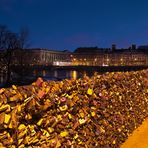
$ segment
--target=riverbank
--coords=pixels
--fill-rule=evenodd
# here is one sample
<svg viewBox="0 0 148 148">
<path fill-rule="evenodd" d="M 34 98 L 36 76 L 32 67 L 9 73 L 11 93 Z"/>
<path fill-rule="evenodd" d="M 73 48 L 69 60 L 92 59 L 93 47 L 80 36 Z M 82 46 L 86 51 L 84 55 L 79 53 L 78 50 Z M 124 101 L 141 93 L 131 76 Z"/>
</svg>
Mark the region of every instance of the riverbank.
<svg viewBox="0 0 148 148">
<path fill-rule="evenodd" d="M 122 143 L 124 143 L 130 134 L 141 125 L 148 115 L 148 110 L 147 106 L 148 98 L 148 69 L 139 71 L 123 72 L 110 72 L 100 75 L 96 73 L 91 77 L 85 76 L 81 79 L 71 80 L 66 79 L 62 81 L 45 81 L 41 78 L 39 78 L 33 83 L 31 85 L 18 87 L 14 85 L 10 88 L 4 89 L 0 89 L 0 146 L 11 147 L 19 147 L 19 148 L 32 146 L 33 147 L 62 147 L 63 145 L 67 147 L 107 147 L 116 148 L 120 147 Z"/>
</svg>

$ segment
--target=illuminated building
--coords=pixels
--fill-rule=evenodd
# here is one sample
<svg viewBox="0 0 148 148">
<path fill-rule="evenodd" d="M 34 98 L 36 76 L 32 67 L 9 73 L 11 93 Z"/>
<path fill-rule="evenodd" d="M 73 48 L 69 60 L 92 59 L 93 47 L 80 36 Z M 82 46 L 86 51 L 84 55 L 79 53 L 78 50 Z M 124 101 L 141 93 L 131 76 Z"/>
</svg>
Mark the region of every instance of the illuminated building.
<svg viewBox="0 0 148 148">
<path fill-rule="evenodd" d="M 148 46 L 139 46 L 136 50 L 136 46 L 134 45 L 131 47 L 127 49 L 116 49 L 116 45 L 114 44 L 113 44 L 111 49 L 109 48 L 99 48 L 95 47 L 83 48 L 78 48 L 74 51 L 73 56 L 72 65 L 80 65 L 99 66 L 133 66 L 144 65 L 148 65 Z"/>
<path fill-rule="evenodd" d="M 13 54 L 13 59 L 14 59 L 12 64 L 14 65 L 18 65 L 22 63 L 20 62 L 21 60 L 24 65 L 47 65 L 45 66 L 55 65 L 59 66 L 64 65 L 68 65 L 70 60 L 70 53 L 67 51 L 57 51 L 45 49 L 40 48 L 37 48 L 33 49 L 26 49 L 22 51 L 23 50 L 16 50 Z"/>
<path fill-rule="evenodd" d="M 126 49 L 117 49 L 115 43 L 114 45 L 113 43 L 112 48 L 107 48 L 89 47 L 77 48 L 74 52 L 64 51 L 59 51 L 44 49 L 38 48 L 40 49 L 31 49 L 19 50 L 15 50 L 13 54 L 13 58 L 12 65 L 44 65 L 48 66 L 52 65 L 57 66 L 76 66 L 80 65 L 87 66 L 133 66 L 144 65 L 148 65 L 148 46 L 140 46 L 136 49 L 136 45 L 132 45 L 130 48 Z"/>
</svg>

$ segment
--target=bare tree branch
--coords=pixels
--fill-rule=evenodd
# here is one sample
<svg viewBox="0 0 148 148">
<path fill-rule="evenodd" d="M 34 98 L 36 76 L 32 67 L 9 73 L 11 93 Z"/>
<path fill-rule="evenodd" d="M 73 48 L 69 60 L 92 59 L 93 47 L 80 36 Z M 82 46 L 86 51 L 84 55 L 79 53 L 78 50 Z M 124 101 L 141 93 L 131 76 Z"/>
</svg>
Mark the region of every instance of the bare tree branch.
<svg viewBox="0 0 148 148">
<path fill-rule="evenodd" d="M 11 82 L 10 81 L 11 73 L 11 65 L 13 64 L 13 60 L 17 61 L 17 62 L 21 67 L 23 64 L 24 49 L 29 47 L 30 45 L 29 35 L 29 31 L 28 28 L 21 28 L 20 32 L 19 33 L 15 33 L 11 31 L 4 25 L 0 25 L 0 72 L 2 71 L 6 73 L 7 77 L 7 83 Z M 20 71 L 20 72 L 23 77 L 23 71 L 24 70 Z M 14 52 L 15 51 L 17 52 Z"/>
<path fill-rule="evenodd" d="M 20 48 L 23 49 L 24 49 L 29 47 L 31 43 L 30 44 L 29 33 L 29 29 L 27 27 L 23 27 L 22 29 L 21 27 L 19 34 Z"/>
<path fill-rule="evenodd" d="M 6 26 L 0 25 L 0 47 L 2 55 L 0 62 L 1 62 L 1 71 L 4 71 L 4 66 L 5 68 L 6 71 L 5 71 L 7 75 L 7 83 L 11 82 L 10 81 L 11 71 L 11 63 L 13 59 L 12 60 L 12 55 L 15 49 L 18 49 L 20 45 L 19 43 L 19 39 L 17 34 L 12 32 L 8 30 Z"/>
</svg>

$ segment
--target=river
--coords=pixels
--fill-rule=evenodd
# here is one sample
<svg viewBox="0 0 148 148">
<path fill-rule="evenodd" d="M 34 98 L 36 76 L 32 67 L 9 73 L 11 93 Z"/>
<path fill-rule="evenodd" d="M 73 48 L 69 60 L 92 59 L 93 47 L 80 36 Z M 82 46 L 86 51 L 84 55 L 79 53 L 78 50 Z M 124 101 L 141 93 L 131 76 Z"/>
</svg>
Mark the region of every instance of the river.
<svg viewBox="0 0 148 148">
<path fill-rule="evenodd" d="M 56 80 L 71 79 L 77 79 L 82 77 L 85 75 L 89 76 L 90 78 L 95 72 L 99 72 L 97 73 L 101 74 L 108 71 L 108 72 L 115 71 L 131 71 L 140 70 L 148 68 L 148 66 L 119 66 L 97 67 L 80 66 L 76 66 L 74 67 L 49 67 L 37 68 L 39 67 L 28 68 L 22 68 L 22 67 L 13 69 L 16 72 L 12 72 L 11 75 L 11 83 L 8 85 L 10 86 L 13 84 L 20 85 L 24 85 L 29 84 L 36 80 L 38 77 L 42 77 L 45 80 L 53 80 L 58 81 Z M 0 87 L 4 87 L 6 81 L 6 77 L 3 73 L 3 77 L 1 74 L 0 77 Z M 23 69 L 23 73 L 21 73 L 22 69 Z"/>
<path fill-rule="evenodd" d="M 56 80 L 71 79 L 75 79 L 83 77 L 84 75 L 91 76 L 93 75 L 95 71 L 85 70 L 66 70 L 57 69 L 53 70 L 31 70 L 26 73 L 28 74 L 25 74 L 21 79 L 16 73 L 12 73 L 11 75 L 12 79 L 11 78 L 12 82 L 10 83 L 14 84 L 12 83 L 20 85 L 22 84 L 22 85 L 31 83 L 37 79 L 38 77 L 42 77 L 45 80 L 53 80 L 58 81 Z M 0 87 L 3 87 L 6 81 L 6 76 L 4 75 L 0 77 Z"/>
</svg>

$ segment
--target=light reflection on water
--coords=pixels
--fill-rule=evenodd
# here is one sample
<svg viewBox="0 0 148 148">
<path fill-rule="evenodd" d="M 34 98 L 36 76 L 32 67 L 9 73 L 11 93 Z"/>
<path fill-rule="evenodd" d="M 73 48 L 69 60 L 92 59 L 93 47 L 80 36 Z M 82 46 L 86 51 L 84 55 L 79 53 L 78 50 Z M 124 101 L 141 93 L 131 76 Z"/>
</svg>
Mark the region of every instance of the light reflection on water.
<svg viewBox="0 0 148 148">
<path fill-rule="evenodd" d="M 30 72 L 30 76 L 37 77 L 49 77 L 53 78 L 52 77 L 56 78 L 65 79 L 75 79 L 83 77 L 84 75 L 91 76 L 94 74 L 94 71 L 86 71 L 78 70 L 80 71 L 72 70 L 52 70 L 54 71 L 47 70 L 37 71 L 39 70 L 34 70 L 31 74 Z"/>
<path fill-rule="evenodd" d="M 58 77 L 58 74 L 56 70 L 54 72 L 54 77 Z"/>
<path fill-rule="evenodd" d="M 32 72 L 32 76 L 37 77 L 52 77 L 64 79 L 64 78 L 71 79 L 77 79 L 78 77 L 78 73 L 79 75 L 80 78 L 81 73 L 80 75 L 78 71 L 74 70 L 66 71 L 68 70 L 58 70 L 50 71 L 46 70 L 40 71 L 35 70 Z"/>
<path fill-rule="evenodd" d="M 0 84 L 6 81 L 6 74 L 1 73 L 0 78 Z"/>
<path fill-rule="evenodd" d="M 33 79 L 34 80 L 38 78 L 36 77 L 42 77 L 47 79 L 48 80 L 55 80 L 70 79 L 77 79 L 83 77 L 85 75 L 89 76 L 89 77 L 93 75 L 94 73 L 94 71 L 87 71 L 77 70 L 79 71 L 75 70 L 61 70 L 57 69 L 59 70 L 32 70 L 28 71 L 24 78 L 27 77 L 27 80 L 29 77 L 29 80 Z M 6 76 L 2 76 L 4 77 L 0 77 L 0 83 L 1 85 L 5 83 L 6 81 Z M 17 74 L 13 73 L 13 77 L 16 79 L 18 76 Z"/>
<path fill-rule="evenodd" d="M 43 70 L 43 76 L 46 76 L 46 72 L 47 71 Z"/>
<path fill-rule="evenodd" d="M 78 76 L 78 72 L 74 70 L 72 71 L 71 71 L 70 75 L 71 73 L 71 78 L 76 79 L 77 79 Z"/>
</svg>

